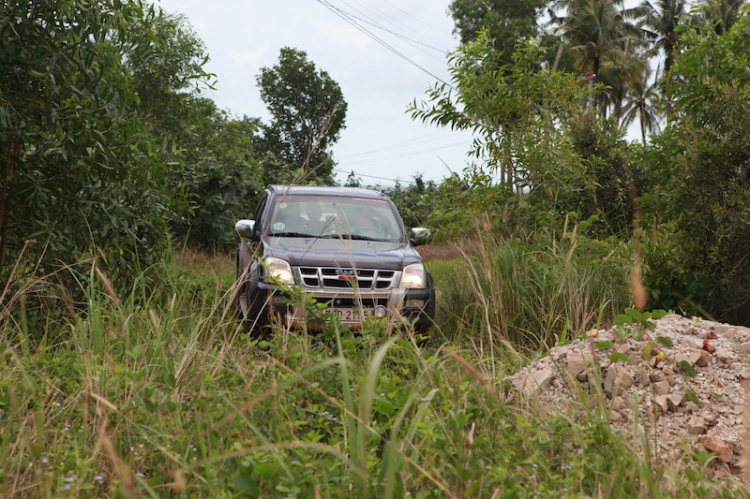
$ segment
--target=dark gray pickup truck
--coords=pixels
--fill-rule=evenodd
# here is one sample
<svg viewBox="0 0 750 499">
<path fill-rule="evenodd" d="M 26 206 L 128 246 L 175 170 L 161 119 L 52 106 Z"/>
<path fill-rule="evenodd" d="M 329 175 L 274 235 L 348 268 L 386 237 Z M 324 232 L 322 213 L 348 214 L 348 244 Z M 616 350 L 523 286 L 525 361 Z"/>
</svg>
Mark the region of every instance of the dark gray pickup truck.
<svg viewBox="0 0 750 499">
<path fill-rule="evenodd" d="M 292 301 L 280 289 L 287 285 L 299 285 L 305 294 L 311 295 L 342 323 L 354 328 L 360 327 L 367 317 L 387 318 L 390 326 L 403 321 L 413 321 L 417 330 L 425 331 L 433 324 L 435 312 L 435 292 L 433 280 L 414 247 L 427 241 L 430 235 L 428 229 L 414 228 L 407 232 L 395 205 L 382 193 L 366 189 L 306 186 L 269 186 L 262 196 L 251 219 L 238 221 L 235 227 L 241 239 L 237 260 L 238 291 L 237 304 L 240 316 L 249 331 L 261 333 L 275 316 L 283 326 L 292 327 L 310 324 L 305 307 Z"/>
</svg>

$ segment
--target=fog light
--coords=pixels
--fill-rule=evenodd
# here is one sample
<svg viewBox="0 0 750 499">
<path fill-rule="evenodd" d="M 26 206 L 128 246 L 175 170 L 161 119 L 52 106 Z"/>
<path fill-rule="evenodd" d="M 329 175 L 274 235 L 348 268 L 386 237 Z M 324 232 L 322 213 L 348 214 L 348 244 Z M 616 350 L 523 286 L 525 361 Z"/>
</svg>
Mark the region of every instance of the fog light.
<svg viewBox="0 0 750 499">
<path fill-rule="evenodd" d="M 375 307 L 375 308 L 373 312 L 373 317 L 377 319 L 382 319 L 386 317 L 387 315 L 387 309 L 383 306 L 382 305 Z"/>
</svg>

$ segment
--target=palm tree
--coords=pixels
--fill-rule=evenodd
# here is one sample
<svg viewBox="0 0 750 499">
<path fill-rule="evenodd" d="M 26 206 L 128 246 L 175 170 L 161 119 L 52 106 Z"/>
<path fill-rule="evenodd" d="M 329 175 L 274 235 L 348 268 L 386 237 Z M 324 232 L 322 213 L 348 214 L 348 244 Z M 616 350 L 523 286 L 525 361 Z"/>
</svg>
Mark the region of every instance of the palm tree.
<svg viewBox="0 0 750 499">
<path fill-rule="evenodd" d="M 702 0 L 698 3 L 699 11 L 707 20 L 712 23 L 717 34 L 721 35 L 727 31 L 735 24 L 739 17 L 741 7 L 746 3 L 745 0 Z"/>
<path fill-rule="evenodd" d="M 602 106 L 612 105 L 613 113 L 619 122 L 622 116 L 624 101 L 634 85 L 642 80 L 643 74 L 649 71 L 649 60 L 642 51 L 636 49 L 630 39 L 625 39 L 623 45 L 613 48 L 602 61 L 601 70 L 601 81 L 608 86 L 608 91 L 605 95 L 606 99 Z"/>
<path fill-rule="evenodd" d="M 637 119 L 639 121 L 643 144 L 646 144 L 646 137 L 648 133 L 655 133 L 659 131 L 659 116 L 656 111 L 660 99 L 657 83 L 648 84 L 651 77 L 651 71 L 646 67 L 645 71 L 638 78 L 631 80 L 627 101 L 623 110 L 622 121 L 622 126 L 627 127 Z"/>
<path fill-rule="evenodd" d="M 657 0 L 653 2 L 645 1 L 636 9 L 647 37 L 653 41 L 652 56 L 661 51 L 664 55 L 664 74 L 668 74 L 674 62 L 674 53 L 678 38 L 677 29 L 686 12 L 687 0 Z"/>
<path fill-rule="evenodd" d="M 624 54 L 637 47 L 640 39 L 639 32 L 629 19 L 632 15 L 631 11 L 623 9 L 621 0 L 558 0 L 550 10 L 551 22 L 558 30 L 573 50 L 580 55 L 575 67 L 579 70 L 589 72 L 589 91 L 593 97 L 593 85 L 601 80 L 602 65 L 609 66 L 609 70 L 613 69 L 616 61 L 625 59 Z M 614 87 L 620 79 L 616 76 L 605 82 Z M 618 69 L 608 73 L 617 75 L 624 72 Z M 602 112 L 606 112 L 606 105 L 602 107 Z M 565 14 L 558 17 L 559 11 Z M 589 101 L 593 106 L 593 98 Z"/>
</svg>

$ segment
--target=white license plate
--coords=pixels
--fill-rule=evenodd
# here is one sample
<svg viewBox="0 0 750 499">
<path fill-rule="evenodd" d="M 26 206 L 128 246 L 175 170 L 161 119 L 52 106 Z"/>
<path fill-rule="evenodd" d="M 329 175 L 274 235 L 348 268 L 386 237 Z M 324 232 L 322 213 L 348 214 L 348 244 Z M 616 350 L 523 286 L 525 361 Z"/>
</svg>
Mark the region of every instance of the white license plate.
<svg viewBox="0 0 750 499">
<path fill-rule="evenodd" d="M 362 321 L 366 318 L 373 316 L 373 309 L 354 309 L 334 308 L 332 309 L 328 309 L 328 313 L 329 312 L 336 316 L 339 320 L 346 321 Z"/>
</svg>

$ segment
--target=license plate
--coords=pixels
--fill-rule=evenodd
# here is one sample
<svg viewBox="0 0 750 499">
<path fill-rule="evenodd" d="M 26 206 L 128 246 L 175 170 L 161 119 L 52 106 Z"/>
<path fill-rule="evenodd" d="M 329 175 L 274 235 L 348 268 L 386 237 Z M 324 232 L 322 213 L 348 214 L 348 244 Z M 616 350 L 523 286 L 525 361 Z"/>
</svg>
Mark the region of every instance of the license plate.
<svg viewBox="0 0 750 499">
<path fill-rule="evenodd" d="M 340 320 L 345 321 L 362 321 L 366 318 L 373 316 L 373 309 L 352 309 L 335 308 L 327 310 L 334 315 Z"/>
</svg>

